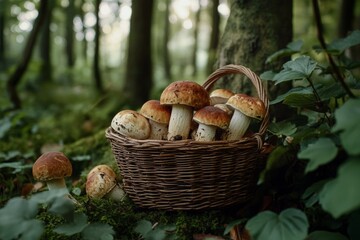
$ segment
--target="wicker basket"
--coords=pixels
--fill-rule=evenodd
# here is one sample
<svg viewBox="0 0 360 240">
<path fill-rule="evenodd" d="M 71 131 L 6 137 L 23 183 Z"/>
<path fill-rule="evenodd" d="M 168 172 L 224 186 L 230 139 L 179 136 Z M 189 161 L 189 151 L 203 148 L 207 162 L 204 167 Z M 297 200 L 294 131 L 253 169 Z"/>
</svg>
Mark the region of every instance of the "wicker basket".
<svg viewBox="0 0 360 240">
<path fill-rule="evenodd" d="M 165 210 L 196 210 L 221 208 L 242 203 L 251 199 L 255 188 L 263 155 L 263 138 L 269 122 L 268 105 L 268 97 L 258 76 L 249 69 L 240 65 L 228 65 L 220 68 L 210 75 L 203 85 L 209 92 L 214 83 L 223 76 L 229 74 L 244 74 L 251 80 L 257 91 L 259 98 L 265 103 L 266 113 L 258 132 L 251 136 L 237 141 L 225 141 L 199 142 L 191 140 L 170 141 L 162 140 L 141 140 L 131 139 L 118 134 L 109 127 L 106 131 L 106 136 L 110 141 L 113 152 L 122 176 L 124 190 L 138 207 L 153 208 Z"/>
</svg>

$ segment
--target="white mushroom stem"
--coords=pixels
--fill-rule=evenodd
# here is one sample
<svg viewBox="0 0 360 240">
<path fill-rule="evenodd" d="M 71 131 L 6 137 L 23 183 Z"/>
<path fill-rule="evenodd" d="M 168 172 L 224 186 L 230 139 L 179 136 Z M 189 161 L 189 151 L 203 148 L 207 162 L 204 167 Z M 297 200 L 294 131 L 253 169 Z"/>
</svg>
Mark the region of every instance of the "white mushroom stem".
<svg viewBox="0 0 360 240">
<path fill-rule="evenodd" d="M 241 112 L 237 110 L 235 110 L 231 119 L 230 122 L 227 135 L 226 138 L 226 140 L 239 140 L 245 133 L 250 124 L 251 119 L 247 116 Z"/>
<path fill-rule="evenodd" d="M 116 201 L 121 201 L 123 200 L 125 196 L 125 192 L 116 184 L 110 192 L 105 195 L 106 198 L 108 198 L 112 199 Z"/>
<path fill-rule="evenodd" d="M 176 104 L 172 106 L 172 111 L 171 113 L 169 125 L 167 139 L 170 140 L 180 140 L 187 139 L 189 135 L 193 114 L 192 107 L 184 105 Z"/>
<path fill-rule="evenodd" d="M 196 133 L 195 140 L 196 141 L 214 141 L 215 139 L 216 130 L 216 126 L 207 125 L 205 124 L 199 123 L 199 125 Z"/>
<path fill-rule="evenodd" d="M 149 139 L 166 140 L 167 138 L 168 128 L 167 124 L 165 124 L 159 123 L 150 119 L 149 120 L 150 127 L 151 129 Z"/>
<path fill-rule="evenodd" d="M 67 189 L 65 181 L 65 179 L 63 178 L 59 179 L 55 179 L 46 181 L 47 186 L 49 190 L 56 190 L 63 189 Z"/>
</svg>

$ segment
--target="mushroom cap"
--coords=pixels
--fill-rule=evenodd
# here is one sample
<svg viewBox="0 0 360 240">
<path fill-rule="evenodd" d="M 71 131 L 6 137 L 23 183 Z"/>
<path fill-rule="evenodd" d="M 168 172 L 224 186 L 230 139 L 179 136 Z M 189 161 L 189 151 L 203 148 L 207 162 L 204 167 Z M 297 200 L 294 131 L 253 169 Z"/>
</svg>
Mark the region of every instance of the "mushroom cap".
<svg viewBox="0 0 360 240">
<path fill-rule="evenodd" d="M 246 95 L 247 94 L 234 94 L 233 96 L 229 98 L 226 104 L 235 109 L 241 112 L 247 116 L 252 118 L 261 119 L 264 117 L 265 113 L 266 112 L 264 103 L 258 98 Z"/>
<path fill-rule="evenodd" d="M 101 165 L 98 165 L 92 168 L 87 175 L 87 179 L 88 178 L 93 174 L 97 172 L 104 172 L 108 175 L 114 178 L 116 178 L 116 174 L 110 166 L 103 164 L 99 164 Z"/>
<path fill-rule="evenodd" d="M 116 179 L 116 174 L 111 170 L 112 171 L 108 171 L 107 167 L 100 170 L 95 167 L 94 171 L 90 174 L 88 174 L 88 175 L 86 183 L 86 191 L 87 195 L 91 198 L 101 198 L 103 197 L 113 189 L 116 185 L 117 184 Z"/>
<path fill-rule="evenodd" d="M 149 100 L 143 104 L 139 112 L 145 117 L 154 121 L 158 123 L 164 124 L 168 124 L 170 120 L 171 112 L 171 107 L 166 105 L 161 105 L 159 100 Z"/>
<path fill-rule="evenodd" d="M 134 138 L 137 139 L 147 139 L 150 134 L 150 126 L 148 120 L 141 114 L 133 110 L 122 110 L 114 116 L 111 123 L 111 127 L 117 132 L 128 137 Z"/>
<path fill-rule="evenodd" d="M 204 124 L 218 127 L 222 129 L 226 129 L 229 125 L 229 124 L 231 117 L 224 111 L 216 107 L 212 106 L 206 106 L 195 112 L 193 119 L 197 122 Z"/>
<path fill-rule="evenodd" d="M 47 181 L 64 178 L 72 175 L 72 165 L 70 161 L 63 153 L 59 152 L 48 152 L 43 154 L 37 159 L 33 165 L 32 170 L 33 176 L 36 180 L 43 181 Z"/>
<path fill-rule="evenodd" d="M 208 92 L 200 85 L 195 82 L 189 81 L 175 81 L 167 86 L 163 91 L 160 97 L 160 104 L 171 105 L 177 104 L 186 105 L 198 109 L 210 104 L 210 100 Z"/>
<path fill-rule="evenodd" d="M 227 89 L 214 89 L 210 94 L 210 104 L 212 105 L 226 103 L 229 98 L 235 94 L 231 91 Z"/>
</svg>

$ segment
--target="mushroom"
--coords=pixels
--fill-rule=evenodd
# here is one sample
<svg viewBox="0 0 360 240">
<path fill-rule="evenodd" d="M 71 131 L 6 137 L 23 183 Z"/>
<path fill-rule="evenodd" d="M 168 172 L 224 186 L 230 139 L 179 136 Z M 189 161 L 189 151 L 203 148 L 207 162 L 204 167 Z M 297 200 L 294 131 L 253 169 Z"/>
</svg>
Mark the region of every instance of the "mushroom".
<svg viewBox="0 0 360 240">
<path fill-rule="evenodd" d="M 125 196 L 124 192 L 117 183 L 116 176 L 115 172 L 109 166 L 105 165 L 98 165 L 91 170 L 87 175 L 86 188 L 86 192 L 89 197 L 93 199 L 108 198 L 112 199 L 116 201 L 122 201 Z"/>
<path fill-rule="evenodd" d="M 230 117 L 227 113 L 220 109 L 213 106 L 204 106 L 206 107 L 202 108 L 195 113 L 193 118 L 199 125 L 196 133 L 195 140 L 198 141 L 214 141 L 215 139 L 216 132 L 217 128 L 224 129 L 228 127 L 230 121 Z"/>
<path fill-rule="evenodd" d="M 245 94 L 236 94 L 229 98 L 226 104 L 231 107 L 234 111 L 229 126 L 226 138 L 226 140 L 239 140 L 245 133 L 247 129 L 250 124 L 251 118 L 259 119 L 260 121 L 264 117 L 265 113 L 265 107 L 263 102 L 258 98 L 249 96 Z"/>
<path fill-rule="evenodd" d="M 137 112 L 133 110 L 122 110 L 114 116 L 111 123 L 111 127 L 117 132 L 125 136 L 136 139 L 146 139 L 149 137 L 150 133 L 150 126 L 148 121 L 144 116 Z"/>
<path fill-rule="evenodd" d="M 224 103 L 222 104 L 217 104 L 213 105 L 213 106 L 218 108 L 224 111 L 229 115 L 232 116 L 233 112 L 233 109 L 232 109 L 227 105 Z"/>
<path fill-rule="evenodd" d="M 169 123 L 167 139 L 170 140 L 178 140 L 187 139 L 189 136 L 190 128 L 193 115 L 193 111 L 201 108 L 209 104 L 210 101 L 208 92 L 200 85 L 194 82 L 188 81 L 177 81 L 170 84 L 165 88 L 160 97 L 160 103 L 164 105 L 172 105 L 172 109 Z"/>
<path fill-rule="evenodd" d="M 210 94 L 210 105 L 221 104 L 225 104 L 230 97 L 234 95 L 235 94 L 231 91 L 226 89 L 214 89 Z"/>
<path fill-rule="evenodd" d="M 148 119 L 150 126 L 150 134 L 149 139 L 166 140 L 167 138 L 168 126 L 170 119 L 171 111 L 171 107 L 166 105 L 161 105 L 159 100 L 149 100 L 143 104 L 139 112 L 145 117 Z"/>
<path fill-rule="evenodd" d="M 48 152 L 43 154 L 37 159 L 33 165 L 32 169 L 33 177 L 37 180 L 46 182 L 49 190 L 62 189 L 67 189 L 64 178 L 72 175 L 72 165 L 68 158 L 64 154 L 60 152 Z"/>
</svg>

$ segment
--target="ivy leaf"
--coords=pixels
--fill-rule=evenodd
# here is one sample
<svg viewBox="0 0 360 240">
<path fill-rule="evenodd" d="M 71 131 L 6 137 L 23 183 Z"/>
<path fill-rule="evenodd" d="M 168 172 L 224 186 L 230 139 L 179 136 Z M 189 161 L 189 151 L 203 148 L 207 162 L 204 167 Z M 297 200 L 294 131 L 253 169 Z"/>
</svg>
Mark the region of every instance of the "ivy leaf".
<svg viewBox="0 0 360 240">
<path fill-rule="evenodd" d="M 88 240 L 113 240 L 114 238 L 115 231 L 113 229 L 110 225 L 102 223 L 91 223 L 82 231 L 82 235 L 83 239 Z"/>
<path fill-rule="evenodd" d="M 62 224 L 56 227 L 54 230 L 56 233 L 63 234 L 67 236 L 71 236 L 78 233 L 82 232 L 88 225 L 87 220 L 87 216 L 83 213 L 76 213 L 74 216 L 73 222 Z"/>
<path fill-rule="evenodd" d="M 335 158 L 338 152 L 338 150 L 336 146 L 332 140 L 328 138 L 320 138 L 315 141 L 315 142 L 310 144 L 306 147 L 301 150 L 298 154 L 298 158 L 303 159 L 309 159 L 309 161 L 305 170 L 306 173 L 310 172 L 317 169 L 320 166 L 325 164 L 329 162 Z"/>
<path fill-rule="evenodd" d="M 332 130 L 334 132 L 341 131 L 339 135 L 340 135 L 340 139 L 346 151 L 351 155 L 360 155 L 360 143 L 359 139 L 360 133 L 360 124 L 359 126 L 360 118 L 360 99 L 350 99 L 341 107 L 335 111 L 336 123 Z"/>
<path fill-rule="evenodd" d="M 358 184 L 360 181 L 360 159 L 348 159 L 344 164 L 340 166 L 338 172 L 338 176 L 334 179 L 330 181 L 326 184 L 322 190 L 319 195 L 319 201 L 323 209 L 331 214 L 335 219 L 354 210 L 360 207 L 360 190 Z"/>
<path fill-rule="evenodd" d="M 250 219 L 247 223 L 245 227 L 247 229 L 254 240 L 290 240 L 288 239 L 297 240 L 303 240 L 307 235 L 309 224 L 305 213 L 297 209 L 290 208 L 283 210 L 278 216 L 275 212 L 267 211 L 261 212 L 254 217 Z"/>
<path fill-rule="evenodd" d="M 336 232 L 320 231 L 315 231 L 311 233 L 310 233 L 305 240 L 348 240 L 348 238 L 341 234 Z"/>
</svg>

